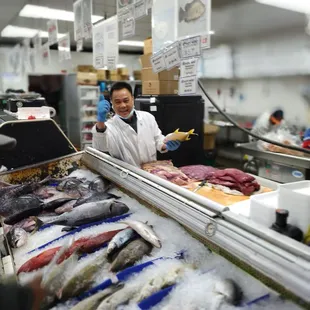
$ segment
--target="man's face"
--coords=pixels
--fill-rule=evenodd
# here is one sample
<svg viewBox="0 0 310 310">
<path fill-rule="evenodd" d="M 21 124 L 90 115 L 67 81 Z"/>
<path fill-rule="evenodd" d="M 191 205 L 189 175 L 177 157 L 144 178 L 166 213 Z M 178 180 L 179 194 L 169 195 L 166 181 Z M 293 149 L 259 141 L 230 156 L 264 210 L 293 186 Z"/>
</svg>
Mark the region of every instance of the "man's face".
<svg viewBox="0 0 310 310">
<path fill-rule="evenodd" d="M 126 88 L 122 89 L 113 91 L 112 98 L 111 98 L 113 106 L 114 111 L 120 116 L 125 118 L 129 115 L 133 108 L 134 104 L 134 98 Z"/>
</svg>

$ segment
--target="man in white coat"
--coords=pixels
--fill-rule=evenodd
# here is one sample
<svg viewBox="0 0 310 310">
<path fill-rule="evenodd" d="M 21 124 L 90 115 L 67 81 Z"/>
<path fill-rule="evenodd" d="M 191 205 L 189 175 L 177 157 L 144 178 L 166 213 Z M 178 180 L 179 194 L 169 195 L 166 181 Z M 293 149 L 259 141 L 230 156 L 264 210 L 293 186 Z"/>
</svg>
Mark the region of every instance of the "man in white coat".
<svg viewBox="0 0 310 310">
<path fill-rule="evenodd" d="M 98 105 L 98 122 L 93 128 L 93 147 L 103 152 L 108 152 L 111 156 L 138 167 L 142 164 L 156 160 L 157 151 L 164 153 L 168 151 L 174 151 L 178 149 L 180 145 L 180 141 L 174 141 L 164 142 L 165 137 L 162 134 L 153 115 L 147 112 L 141 111 L 135 111 L 134 106 L 134 99 L 131 86 L 127 83 L 123 82 L 117 82 L 112 87 L 110 93 L 110 99 L 116 115 L 111 119 L 107 120 L 107 115 L 110 110 L 110 104 L 102 96 Z"/>
</svg>

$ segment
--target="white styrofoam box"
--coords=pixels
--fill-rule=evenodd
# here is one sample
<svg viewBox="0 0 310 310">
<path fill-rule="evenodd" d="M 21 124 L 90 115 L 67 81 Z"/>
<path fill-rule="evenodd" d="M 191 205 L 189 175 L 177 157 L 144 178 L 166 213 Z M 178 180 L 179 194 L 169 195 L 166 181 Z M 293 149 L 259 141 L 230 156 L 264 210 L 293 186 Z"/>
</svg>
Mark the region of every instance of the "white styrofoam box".
<svg viewBox="0 0 310 310">
<path fill-rule="evenodd" d="M 289 211 L 288 223 L 296 226 L 302 230 L 305 234 L 307 232 L 310 225 L 310 181 L 302 181 L 294 183 L 284 184 L 279 186 L 279 204 L 280 208 L 285 209 Z"/>
<path fill-rule="evenodd" d="M 256 195 L 250 197 L 250 219 L 268 228 L 272 227 L 271 226 L 275 221 L 275 212 L 278 207 L 278 191 Z"/>
</svg>

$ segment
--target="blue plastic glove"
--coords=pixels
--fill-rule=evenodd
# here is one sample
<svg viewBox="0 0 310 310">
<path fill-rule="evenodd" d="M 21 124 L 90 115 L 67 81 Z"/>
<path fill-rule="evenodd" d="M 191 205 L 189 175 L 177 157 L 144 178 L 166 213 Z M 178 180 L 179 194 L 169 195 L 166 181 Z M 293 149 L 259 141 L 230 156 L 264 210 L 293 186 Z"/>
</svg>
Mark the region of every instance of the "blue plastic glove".
<svg viewBox="0 0 310 310">
<path fill-rule="evenodd" d="M 166 143 L 166 147 L 168 151 L 174 151 L 178 149 L 180 147 L 181 143 L 181 142 L 177 140 L 175 141 L 169 141 Z"/>
<path fill-rule="evenodd" d="M 106 100 L 105 99 L 103 95 L 100 95 L 100 100 L 98 104 L 98 108 L 97 117 L 98 122 L 106 122 L 107 118 L 107 115 L 110 111 L 110 107 L 111 107 L 110 103 Z"/>
</svg>

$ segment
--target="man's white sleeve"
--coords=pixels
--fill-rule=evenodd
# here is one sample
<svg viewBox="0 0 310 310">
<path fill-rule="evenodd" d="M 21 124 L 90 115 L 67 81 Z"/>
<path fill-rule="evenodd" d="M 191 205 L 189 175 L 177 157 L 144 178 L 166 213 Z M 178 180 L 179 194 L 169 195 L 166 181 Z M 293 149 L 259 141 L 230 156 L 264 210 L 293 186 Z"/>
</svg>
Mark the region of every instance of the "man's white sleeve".
<svg viewBox="0 0 310 310">
<path fill-rule="evenodd" d="M 108 128 L 107 126 L 105 132 L 97 132 L 96 128 L 96 124 L 92 129 L 93 140 L 92 141 L 92 147 L 102 152 L 108 152 L 108 145 L 107 141 L 108 135 Z"/>
<path fill-rule="evenodd" d="M 154 137 L 156 145 L 156 149 L 161 153 L 166 153 L 167 151 L 168 150 L 163 151 L 162 149 L 164 145 L 164 141 L 165 137 L 162 133 L 158 126 L 158 125 L 154 116 L 152 116 L 153 126 Z"/>
</svg>

